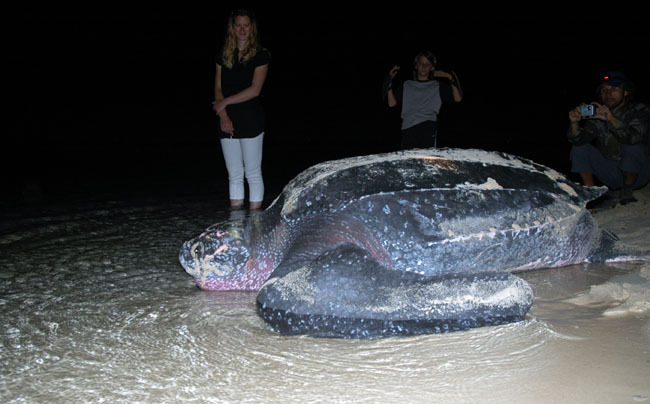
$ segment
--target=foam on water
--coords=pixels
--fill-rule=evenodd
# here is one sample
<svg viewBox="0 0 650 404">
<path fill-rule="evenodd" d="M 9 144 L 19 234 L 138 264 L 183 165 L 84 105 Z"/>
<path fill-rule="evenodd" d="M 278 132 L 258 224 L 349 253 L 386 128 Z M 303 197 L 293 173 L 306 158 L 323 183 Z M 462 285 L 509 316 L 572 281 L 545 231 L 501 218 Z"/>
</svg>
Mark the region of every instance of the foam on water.
<svg viewBox="0 0 650 404">
<path fill-rule="evenodd" d="M 567 300 L 567 301 L 577 305 L 603 308 L 603 315 L 608 316 L 623 316 L 633 314 L 642 314 L 650 312 L 650 263 L 643 263 L 638 271 L 630 274 L 620 275 L 614 277 L 604 284 L 593 285 L 586 291 L 578 295 Z"/>
</svg>

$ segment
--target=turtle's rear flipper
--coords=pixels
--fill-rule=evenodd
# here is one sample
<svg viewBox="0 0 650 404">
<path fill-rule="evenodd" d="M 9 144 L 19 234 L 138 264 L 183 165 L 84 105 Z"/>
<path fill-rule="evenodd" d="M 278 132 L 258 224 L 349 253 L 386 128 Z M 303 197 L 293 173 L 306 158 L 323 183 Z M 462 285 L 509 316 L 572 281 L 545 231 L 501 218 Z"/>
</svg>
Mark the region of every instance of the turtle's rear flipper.
<svg viewBox="0 0 650 404">
<path fill-rule="evenodd" d="M 281 277 L 271 278 L 260 290 L 257 299 L 260 315 L 277 331 L 286 335 L 305 334 L 317 337 L 372 338 L 394 335 L 411 335 L 437 333 L 511 322 L 521 320 L 534 302 L 532 290 L 525 281 L 508 273 L 458 274 L 440 277 L 428 277 L 410 272 L 400 272 L 384 267 L 361 248 L 348 244 L 343 244 L 301 267 Z"/>
<path fill-rule="evenodd" d="M 638 251 L 621 244 L 618 237 L 613 233 L 606 229 L 602 229 L 600 236 L 595 242 L 595 247 L 591 252 L 587 258 L 587 261 L 592 262 L 623 261 L 650 261 L 650 250 Z"/>
</svg>

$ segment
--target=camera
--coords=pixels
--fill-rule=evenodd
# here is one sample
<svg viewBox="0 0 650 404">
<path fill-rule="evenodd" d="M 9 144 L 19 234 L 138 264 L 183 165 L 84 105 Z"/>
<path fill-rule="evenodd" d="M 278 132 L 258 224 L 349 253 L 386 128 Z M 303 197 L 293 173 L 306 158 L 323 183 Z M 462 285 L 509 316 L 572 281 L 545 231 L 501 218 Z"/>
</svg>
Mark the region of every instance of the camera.
<svg viewBox="0 0 650 404">
<path fill-rule="evenodd" d="M 581 116 L 586 118 L 593 117 L 595 116 L 596 112 L 596 106 L 593 104 L 582 104 L 580 108 L 580 112 Z"/>
</svg>

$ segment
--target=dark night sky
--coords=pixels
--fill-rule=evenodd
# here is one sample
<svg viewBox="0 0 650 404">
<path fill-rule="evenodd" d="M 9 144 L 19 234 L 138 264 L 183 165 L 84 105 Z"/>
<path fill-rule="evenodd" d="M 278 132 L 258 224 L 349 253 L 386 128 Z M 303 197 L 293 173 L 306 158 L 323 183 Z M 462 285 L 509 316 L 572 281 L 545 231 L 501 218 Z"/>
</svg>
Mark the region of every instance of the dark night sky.
<svg viewBox="0 0 650 404">
<path fill-rule="evenodd" d="M 442 111 L 440 147 L 473 147 L 517 153 L 567 173 L 569 148 L 564 139 L 568 109 L 583 101 L 590 101 L 599 75 L 609 69 L 625 70 L 638 84 L 641 99 L 646 99 L 650 34 L 645 19 L 607 14 L 603 17 L 583 15 L 520 14 L 401 11 L 386 8 L 371 13 L 314 6 L 308 13 L 297 9 L 278 10 L 268 6 L 257 9 L 263 44 L 272 52 L 273 60 L 263 97 L 267 112 L 264 158 L 265 180 L 273 190 L 307 166 L 331 158 L 396 150 L 399 140 L 399 115 L 383 106 L 380 95 L 381 80 L 392 64 L 408 65 L 419 49 L 430 49 L 438 56 L 439 68 L 459 74 L 466 100 Z M 52 195 L 77 194 L 82 198 L 97 192 L 212 192 L 226 188 L 225 168 L 215 134 L 216 120 L 210 106 L 213 97 L 214 57 L 222 39 L 227 10 L 136 11 L 93 11 L 16 13 L 7 47 L 6 99 L 10 99 L 2 151 L 5 203 L 19 204 L 26 184 L 38 184 L 45 198 Z"/>
</svg>

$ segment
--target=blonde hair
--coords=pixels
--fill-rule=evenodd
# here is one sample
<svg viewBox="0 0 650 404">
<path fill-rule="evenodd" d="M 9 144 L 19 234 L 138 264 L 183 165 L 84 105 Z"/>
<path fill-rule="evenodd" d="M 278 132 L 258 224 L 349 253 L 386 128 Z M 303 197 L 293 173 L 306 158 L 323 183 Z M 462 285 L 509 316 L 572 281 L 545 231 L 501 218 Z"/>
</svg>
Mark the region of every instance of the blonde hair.
<svg viewBox="0 0 650 404">
<path fill-rule="evenodd" d="M 226 31 L 222 53 L 222 59 L 224 66 L 231 69 L 235 62 L 235 49 L 237 49 L 237 40 L 234 27 L 235 25 L 235 19 L 238 17 L 249 17 L 251 24 L 251 29 L 250 36 L 245 49 L 240 49 L 243 55 L 242 63 L 246 63 L 254 57 L 261 48 L 256 20 L 253 12 L 244 9 L 240 9 L 231 12 L 226 30 Z"/>
</svg>

